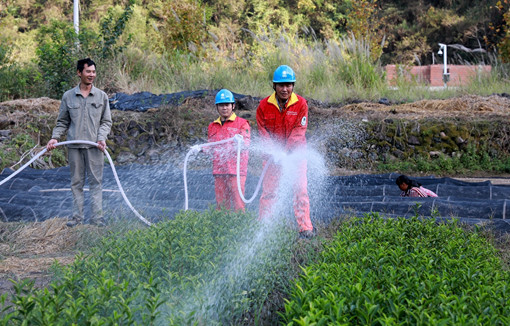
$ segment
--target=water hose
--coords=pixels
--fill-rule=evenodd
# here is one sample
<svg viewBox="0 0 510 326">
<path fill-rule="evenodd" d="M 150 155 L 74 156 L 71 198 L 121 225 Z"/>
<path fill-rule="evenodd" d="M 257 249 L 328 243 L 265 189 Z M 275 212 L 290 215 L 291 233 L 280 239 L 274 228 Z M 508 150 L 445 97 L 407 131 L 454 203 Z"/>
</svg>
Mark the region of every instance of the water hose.
<svg viewBox="0 0 510 326">
<path fill-rule="evenodd" d="M 121 194 L 124 200 L 133 213 L 144 223 L 149 226 L 153 225 L 135 210 L 135 209 L 131 204 L 126 196 L 117 174 L 116 170 L 114 166 L 113 161 L 107 150 L 103 151 L 106 154 L 117 184 Z M 19 173 L 42 155 L 47 152 L 47 148 L 45 148 L 35 156 L 32 159 L 6 178 L 0 182 L 0 186 L 2 185 Z M 58 146 L 72 144 L 85 144 L 94 146 L 98 147 L 98 144 L 90 141 L 82 140 L 75 140 L 69 141 L 60 142 L 53 145 Z"/>
<path fill-rule="evenodd" d="M 241 143 L 243 139 L 241 135 L 237 135 L 233 138 L 238 142 L 237 151 L 237 164 L 236 168 L 237 180 L 238 191 L 241 199 L 242 199 L 244 203 L 250 203 L 254 200 L 260 189 L 262 182 L 267 170 L 273 159 L 272 158 L 268 161 L 266 163 L 260 177 L 255 190 L 251 198 L 247 200 L 242 192 L 241 184 L 240 169 L 241 147 Z M 240 137 L 235 137 L 238 136 Z"/>
<path fill-rule="evenodd" d="M 214 146 L 226 143 L 233 141 L 237 142 L 237 165 L 236 169 L 237 179 L 238 191 L 242 200 L 246 203 L 250 203 L 254 200 L 260 189 L 261 184 L 266 172 L 268 167 L 271 162 L 269 160 L 266 164 L 259 179 L 257 186 L 252 197 L 247 201 L 243 194 L 240 182 L 240 159 L 243 136 L 238 134 L 233 137 L 219 141 L 206 143 L 192 146 L 185 156 L 183 171 L 184 184 L 185 200 L 185 210 L 188 210 L 188 199 L 187 176 L 187 166 L 189 158 L 192 154 L 199 152 L 203 147 L 207 147 Z"/>
</svg>

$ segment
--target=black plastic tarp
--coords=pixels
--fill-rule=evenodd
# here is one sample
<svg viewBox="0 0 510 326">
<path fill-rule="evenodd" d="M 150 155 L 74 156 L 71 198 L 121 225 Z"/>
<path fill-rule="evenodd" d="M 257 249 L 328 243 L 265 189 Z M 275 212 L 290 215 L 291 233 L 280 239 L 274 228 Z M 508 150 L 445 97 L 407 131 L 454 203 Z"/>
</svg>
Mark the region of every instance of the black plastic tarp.
<svg viewBox="0 0 510 326">
<path fill-rule="evenodd" d="M 168 94 L 161 94 L 157 95 L 149 92 L 140 92 L 132 94 L 128 94 L 120 92 L 113 95 L 109 100 L 111 109 L 126 111 L 133 111 L 144 112 L 152 108 L 157 108 L 164 105 L 174 105 L 172 106 L 180 105 L 186 98 L 198 98 L 210 95 L 214 96 L 219 90 L 197 90 L 195 91 L 185 91 Z M 246 95 L 234 93 L 236 100 L 238 100 L 245 97 Z"/>
<path fill-rule="evenodd" d="M 396 174 L 386 174 L 366 175 L 330 176 L 325 178 L 324 183 L 320 186 L 309 184 L 312 222 L 328 222 L 342 215 L 361 215 L 374 212 L 390 217 L 404 217 L 419 216 L 446 219 L 456 218 L 471 223 L 486 223 L 494 225 L 497 230 L 509 230 L 510 212 L 510 186 L 494 185 L 490 182 L 466 182 L 450 178 L 421 177 L 415 179 L 426 187 L 438 193 L 438 198 L 401 198 L 399 189 L 395 183 Z M 70 191 L 69 171 L 67 167 L 49 170 L 37 170 L 28 168 L 0 187 L 0 221 L 41 221 L 49 218 L 71 216 L 72 196 Z M 184 190 L 182 170 L 169 165 L 160 165 L 154 166 L 133 164 L 117 167 L 117 172 L 123 187 L 132 205 L 143 215 L 153 222 L 173 217 L 178 211 L 184 209 Z M 215 204 L 214 180 L 210 171 L 188 171 L 188 179 L 189 209 L 204 210 Z M 107 214 L 134 218 L 121 196 L 110 167 L 106 165 L 103 180 L 104 207 Z M 258 176 L 248 175 L 245 196 L 251 196 L 258 180 Z M 258 211 L 258 198 L 246 206 L 248 210 Z M 13 172 L 6 168 L 0 175 L 0 182 Z M 88 192 L 86 192 L 86 214 L 88 209 Z M 289 199 L 288 211 L 292 212 L 292 203 Z"/>
</svg>

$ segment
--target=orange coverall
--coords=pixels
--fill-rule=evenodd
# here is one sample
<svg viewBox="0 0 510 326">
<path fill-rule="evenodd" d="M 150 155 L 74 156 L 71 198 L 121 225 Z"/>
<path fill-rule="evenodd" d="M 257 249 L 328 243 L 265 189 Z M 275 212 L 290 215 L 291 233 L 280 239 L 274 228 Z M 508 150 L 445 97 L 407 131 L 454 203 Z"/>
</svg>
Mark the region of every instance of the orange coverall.
<svg viewBox="0 0 510 326">
<path fill-rule="evenodd" d="M 237 183 L 237 142 L 233 141 L 225 144 L 214 146 L 212 150 L 213 154 L 213 173 L 215 180 L 215 190 L 217 206 L 218 209 L 222 208 L 231 209 L 233 204 L 235 210 L 244 210 L 245 204 L 239 195 Z M 220 118 L 217 119 L 210 124 L 208 128 L 208 142 L 214 142 L 230 138 L 238 134 L 242 135 L 244 140 L 244 147 L 247 148 L 250 143 L 250 127 L 248 121 L 242 118 L 238 117 L 234 113 L 222 124 Z M 242 150 L 241 155 L 240 168 L 241 186 L 243 194 L 246 180 L 248 159 L 248 150 Z"/>
<path fill-rule="evenodd" d="M 302 97 L 294 93 L 292 93 L 284 108 L 280 111 L 277 101 L 275 93 L 260 102 L 256 112 L 256 118 L 259 135 L 265 141 L 277 143 L 283 146 L 286 152 L 289 153 L 296 149 L 300 149 L 306 148 L 306 139 L 305 135 L 308 123 L 308 110 L 307 101 Z M 299 228 L 299 232 L 306 231 L 312 231 L 313 228 L 310 217 L 310 209 L 309 198 L 307 190 L 307 162 L 304 158 L 299 164 L 296 178 L 293 191 L 294 195 L 293 201 L 295 217 Z M 266 218 L 272 214 L 272 209 L 277 199 L 277 193 L 281 171 L 281 167 L 276 164 L 271 164 L 266 173 L 264 180 L 259 209 L 259 218 L 262 219 Z"/>
</svg>

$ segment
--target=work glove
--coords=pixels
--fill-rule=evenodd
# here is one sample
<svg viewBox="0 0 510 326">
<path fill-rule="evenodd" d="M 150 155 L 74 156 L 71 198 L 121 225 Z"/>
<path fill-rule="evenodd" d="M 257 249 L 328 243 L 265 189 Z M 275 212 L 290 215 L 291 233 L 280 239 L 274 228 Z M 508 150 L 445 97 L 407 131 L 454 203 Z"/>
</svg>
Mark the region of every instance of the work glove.
<svg viewBox="0 0 510 326">
<path fill-rule="evenodd" d="M 282 164 L 284 159 L 287 157 L 286 153 L 282 152 L 274 152 L 276 153 L 272 153 L 272 159 L 275 164 Z"/>
<path fill-rule="evenodd" d="M 197 145 L 195 145 L 191 147 L 192 153 L 192 154 L 196 154 L 200 152 L 202 150 L 201 146 Z"/>
</svg>

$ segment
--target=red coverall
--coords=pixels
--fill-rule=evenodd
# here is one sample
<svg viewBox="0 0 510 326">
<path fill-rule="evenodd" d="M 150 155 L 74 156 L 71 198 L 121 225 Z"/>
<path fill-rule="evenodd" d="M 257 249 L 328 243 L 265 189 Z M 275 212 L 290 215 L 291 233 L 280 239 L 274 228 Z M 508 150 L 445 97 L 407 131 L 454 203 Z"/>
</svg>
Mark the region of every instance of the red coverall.
<svg viewBox="0 0 510 326">
<path fill-rule="evenodd" d="M 218 209 L 222 208 L 231 209 L 231 200 L 235 210 L 244 210 L 245 204 L 242 200 L 239 194 L 237 184 L 237 142 L 233 141 L 228 143 L 214 146 L 212 150 L 213 154 L 213 173 L 215 180 L 215 190 L 217 206 Z M 248 147 L 250 143 L 250 127 L 248 121 L 242 118 L 238 117 L 234 113 L 222 124 L 220 117 L 212 122 L 208 128 L 208 142 L 214 142 L 230 138 L 238 134 L 242 135 L 244 140 L 244 148 Z M 244 193 L 245 184 L 247 172 L 248 156 L 248 152 L 246 149 L 241 151 L 240 171 L 242 192 Z"/>
<path fill-rule="evenodd" d="M 306 148 L 306 139 L 305 135 L 308 122 L 308 108 L 306 100 L 302 97 L 294 93 L 292 93 L 284 108 L 280 111 L 278 105 L 275 92 L 272 95 L 262 100 L 259 105 L 256 112 L 256 119 L 258 128 L 259 136 L 264 140 L 277 143 L 283 146 L 287 153 L 299 148 Z M 298 171 L 294 186 L 294 211 L 297 223 L 299 228 L 299 232 L 306 231 L 312 231 L 313 228 L 310 217 L 310 209 L 309 198 L 307 190 L 307 162 L 304 158 L 299 164 Z M 262 219 L 271 215 L 273 206 L 277 199 L 277 191 L 279 184 L 279 179 L 281 174 L 280 167 L 275 164 L 271 164 L 266 173 L 263 183 L 263 188 L 260 200 L 259 213 L 259 218 Z"/>
</svg>

